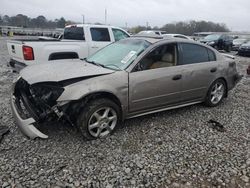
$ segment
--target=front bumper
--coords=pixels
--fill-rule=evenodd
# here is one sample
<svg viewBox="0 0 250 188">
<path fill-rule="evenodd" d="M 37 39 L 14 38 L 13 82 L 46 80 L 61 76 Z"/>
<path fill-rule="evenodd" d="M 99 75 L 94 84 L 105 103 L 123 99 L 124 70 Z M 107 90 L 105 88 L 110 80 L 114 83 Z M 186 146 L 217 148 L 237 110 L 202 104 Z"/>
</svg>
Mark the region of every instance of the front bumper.
<svg viewBox="0 0 250 188">
<path fill-rule="evenodd" d="M 37 137 L 45 139 L 49 137 L 48 136 L 39 131 L 34 125 L 36 122 L 34 118 L 30 117 L 26 119 L 23 119 L 20 114 L 21 112 L 22 114 L 22 110 L 20 107 L 19 101 L 17 100 L 15 95 L 14 94 L 15 83 L 12 88 L 11 103 L 11 107 L 13 116 L 17 125 L 23 134 L 28 137 L 32 139 L 37 138 Z"/>
<path fill-rule="evenodd" d="M 9 63 L 7 65 L 11 67 L 13 71 L 14 72 L 18 72 L 19 73 L 22 69 L 26 67 L 27 65 L 21 62 L 17 61 L 13 59 L 10 59 Z"/>
</svg>

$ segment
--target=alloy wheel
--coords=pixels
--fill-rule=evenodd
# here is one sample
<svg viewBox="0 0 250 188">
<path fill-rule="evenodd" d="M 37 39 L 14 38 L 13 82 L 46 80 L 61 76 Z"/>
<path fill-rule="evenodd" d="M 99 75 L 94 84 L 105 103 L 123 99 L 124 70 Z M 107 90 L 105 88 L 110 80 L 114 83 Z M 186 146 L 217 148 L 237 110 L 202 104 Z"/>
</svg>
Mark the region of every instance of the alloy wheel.
<svg viewBox="0 0 250 188">
<path fill-rule="evenodd" d="M 216 82 L 212 88 L 210 96 L 211 103 L 215 105 L 219 103 L 222 99 L 224 95 L 225 91 L 225 87 L 223 83 L 219 82 L 217 82 L 217 84 Z"/>
<path fill-rule="evenodd" d="M 114 129 L 117 123 L 118 118 L 117 115 L 116 111 L 110 107 L 103 107 L 101 108 L 100 108 L 93 113 L 89 119 L 88 124 L 88 128 L 89 132 L 93 137 L 98 138 L 104 137 L 109 135 Z"/>
</svg>

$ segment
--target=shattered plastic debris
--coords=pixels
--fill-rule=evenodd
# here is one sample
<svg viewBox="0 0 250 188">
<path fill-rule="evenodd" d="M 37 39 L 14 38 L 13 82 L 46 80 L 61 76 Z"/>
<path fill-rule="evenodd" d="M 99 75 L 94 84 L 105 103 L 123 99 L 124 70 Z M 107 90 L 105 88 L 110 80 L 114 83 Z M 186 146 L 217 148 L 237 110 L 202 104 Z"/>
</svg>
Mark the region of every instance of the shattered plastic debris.
<svg viewBox="0 0 250 188">
<path fill-rule="evenodd" d="M 226 131 L 223 125 L 220 123 L 216 121 L 211 119 L 211 120 L 208 121 L 208 123 L 212 125 L 212 128 L 220 132 L 225 132 Z"/>
<path fill-rule="evenodd" d="M 4 135 L 8 134 L 9 132 L 9 128 L 5 126 L 0 126 L 0 143 L 2 140 Z"/>
</svg>

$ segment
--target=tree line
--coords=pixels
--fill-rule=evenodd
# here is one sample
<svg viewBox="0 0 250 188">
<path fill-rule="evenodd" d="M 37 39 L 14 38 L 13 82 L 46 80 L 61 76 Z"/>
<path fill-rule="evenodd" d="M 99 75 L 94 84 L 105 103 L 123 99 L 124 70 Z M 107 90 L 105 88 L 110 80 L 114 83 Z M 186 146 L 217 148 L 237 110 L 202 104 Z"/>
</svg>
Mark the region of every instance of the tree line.
<svg viewBox="0 0 250 188">
<path fill-rule="evenodd" d="M 153 27 L 138 26 L 131 28 L 130 31 L 132 33 L 137 33 L 144 30 L 160 30 L 165 31 L 168 33 L 175 33 L 187 35 L 192 35 L 197 32 L 226 32 L 230 31 L 226 25 L 227 24 L 221 23 L 216 23 L 209 21 L 196 21 L 192 20 L 192 21 L 183 22 L 183 21 L 165 24 L 164 26 L 160 27 Z"/>
<path fill-rule="evenodd" d="M 209 21 L 197 21 L 191 20 L 193 21 L 185 21 L 187 22 L 179 21 L 181 22 L 168 23 L 161 27 L 154 27 L 138 26 L 130 28 L 129 31 L 132 33 L 137 33 L 143 30 L 161 30 L 166 31 L 169 33 L 176 33 L 188 35 L 193 35 L 193 33 L 198 32 L 225 32 L 229 31 L 228 26 L 227 28 L 226 24 L 220 23 L 216 23 Z M 13 26 L 28 28 L 64 28 L 66 23 L 67 24 L 74 24 L 75 22 L 68 20 L 64 20 L 66 19 L 62 17 L 58 19 L 52 20 L 48 20 L 45 16 L 41 15 L 35 18 L 31 18 L 27 16 L 22 14 L 19 14 L 15 16 L 10 16 L 6 15 L 2 16 L 0 14 L 0 25 Z"/>
<path fill-rule="evenodd" d="M 35 18 L 31 18 L 27 16 L 22 14 L 19 14 L 15 16 L 10 16 L 6 15 L 2 16 L 0 14 L 0 25 L 9 26 L 14 26 L 28 28 L 64 28 L 66 23 L 69 24 L 75 23 L 74 22 L 67 20 L 66 22 L 65 18 L 62 17 L 58 19 L 52 20 L 48 20 L 45 16 L 41 15 Z"/>
</svg>

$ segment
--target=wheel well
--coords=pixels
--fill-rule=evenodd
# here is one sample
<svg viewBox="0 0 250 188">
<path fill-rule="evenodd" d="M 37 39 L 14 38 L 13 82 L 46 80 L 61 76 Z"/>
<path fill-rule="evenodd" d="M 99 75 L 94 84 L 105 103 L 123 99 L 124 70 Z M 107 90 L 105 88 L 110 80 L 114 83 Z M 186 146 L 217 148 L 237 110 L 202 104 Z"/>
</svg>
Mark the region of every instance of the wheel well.
<svg viewBox="0 0 250 188">
<path fill-rule="evenodd" d="M 88 102 L 91 100 L 99 98 L 106 98 L 111 100 L 116 103 L 119 107 L 121 107 L 121 103 L 119 99 L 113 94 L 108 92 L 100 92 L 96 93 L 90 94 L 84 97 L 83 99 L 87 99 L 87 103 Z"/>
<path fill-rule="evenodd" d="M 75 52 L 57 52 L 50 54 L 48 59 L 49 61 L 52 60 L 67 59 L 78 59 L 79 57 L 77 53 Z"/>
<path fill-rule="evenodd" d="M 121 103 L 119 99 L 113 94 L 108 92 L 100 92 L 96 93 L 93 93 L 86 96 L 76 101 L 72 102 L 68 108 L 67 107 L 66 113 L 72 117 L 71 121 L 75 122 L 75 119 L 76 121 L 78 115 L 84 107 L 86 103 L 90 102 L 89 101 L 101 98 L 106 98 L 114 102 L 119 106 L 120 110 L 120 111 L 122 115 L 123 116 Z"/>
</svg>

